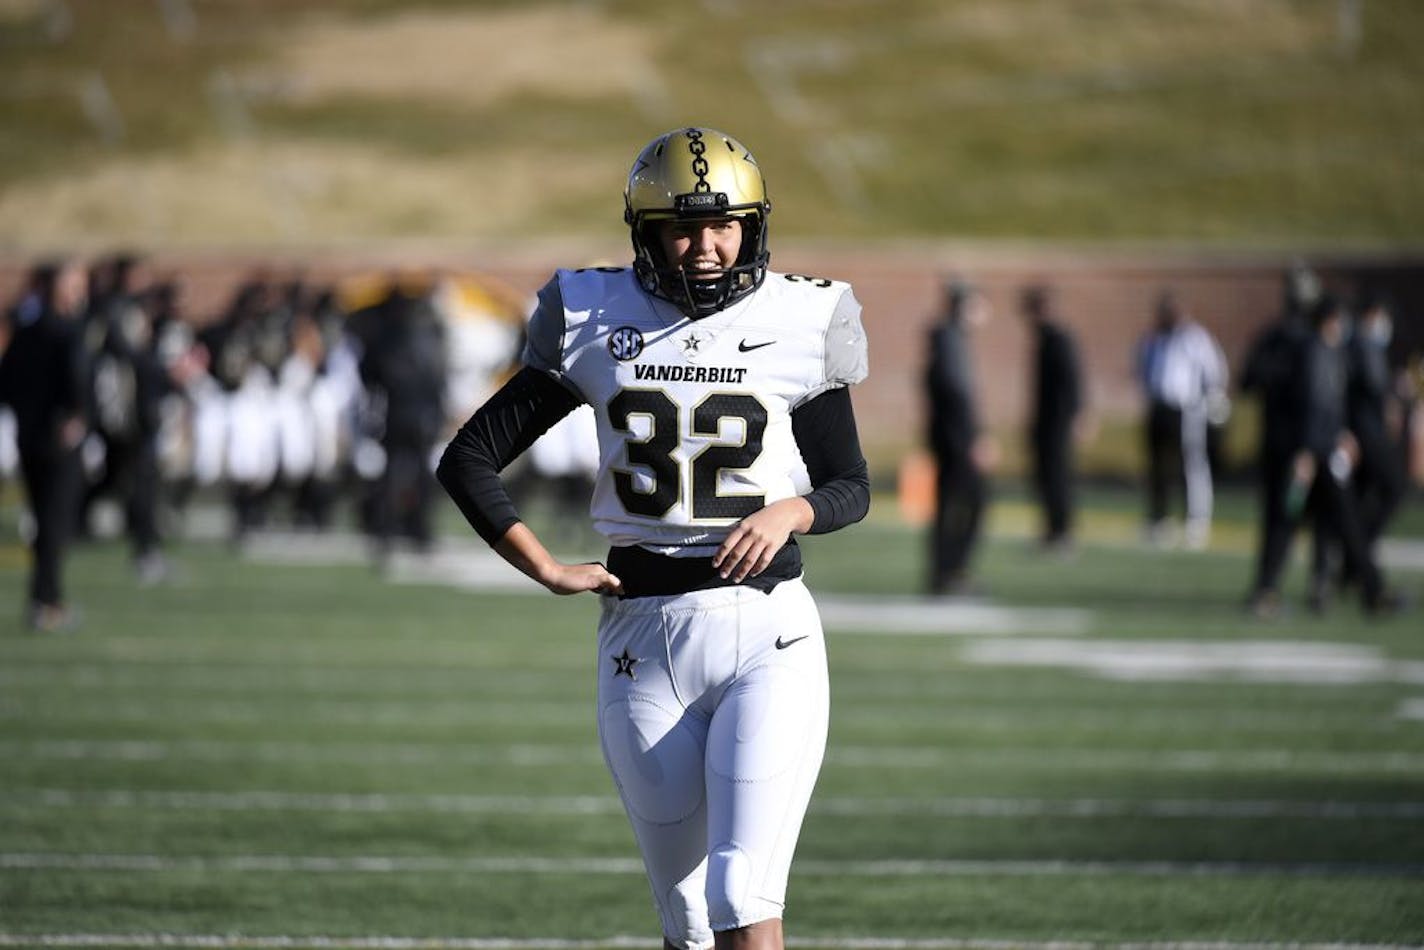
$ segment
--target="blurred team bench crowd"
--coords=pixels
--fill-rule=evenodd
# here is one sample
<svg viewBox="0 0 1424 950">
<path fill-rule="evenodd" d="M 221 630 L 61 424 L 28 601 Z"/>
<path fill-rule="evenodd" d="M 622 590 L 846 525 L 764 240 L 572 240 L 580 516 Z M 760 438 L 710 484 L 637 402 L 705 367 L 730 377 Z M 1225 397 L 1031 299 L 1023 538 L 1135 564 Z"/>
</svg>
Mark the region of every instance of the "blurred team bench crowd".
<svg viewBox="0 0 1424 950">
<path fill-rule="evenodd" d="M 87 434 L 80 450 L 85 486 L 79 529 L 95 530 L 93 510 L 106 497 L 125 510 L 135 492 L 158 491 L 153 501 L 168 520 L 182 516 L 199 491 L 229 504 L 234 537 L 269 523 L 327 528 L 345 502 L 353 503 L 365 528 L 384 535 L 429 542 L 430 487 L 424 476 L 452 430 L 516 368 L 532 298 L 491 276 L 431 268 L 390 267 L 315 278 L 299 269 L 259 268 L 246 272 L 217 296 L 210 286 L 193 293 L 186 276 L 126 253 L 90 259 L 55 258 L 36 261 L 6 292 L 0 352 L 16 327 L 46 305 L 41 299 L 57 268 L 82 268 L 88 293 L 69 318 L 76 323 Z M 0 406 L 0 475 L 12 487 L 18 481 L 15 414 Z M 159 485 L 146 485 L 140 458 L 155 457 Z"/>
<path fill-rule="evenodd" d="M 431 486 L 411 471 L 424 444 L 429 455 L 514 367 L 535 290 L 567 255 L 552 248 L 482 248 L 477 266 L 457 251 L 309 251 L 288 256 L 217 251 L 74 254 L 65 258 L 83 269 L 89 290 L 81 310 L 91 431 L 84 448 L 90 504 L 134 484 L 124 476 L 137 432 L 155 448 L 163 511 L 181 514 L 200 490 L 229 502 L 234 532 L 264 523 L 322 526 L 352 501 L 367 527 L 419 536 Z M 1025 285 L 1049 285 L 1081 347 L 1085 403 L 1103 434 L 1082 449 L 1081 472 L 1116 479 L 1139 477 L 1142 398 L 1131 355 L 1164 288 L 1174 290 L 1219 342 L 1233 371 L 1238 371 L 1253 340 L 1281 314 L 1283 278 L 1299 255 L 1291 251 L 1172 248 L 1076 248 L 897 244 L 884 246 L 788 245 L 778 252 L 778 270 L 831 275 L 854 283 L 871 341 L 871 375 L 854 393 L 864 447 L 877 483 L 894 485 L 901 463 L 922 444 L 926 331 L 939 319 L 945 280 L 953 275 L 973 281 L 999 314 L 973 341 L 985 425 L 1007 438 L 1000 476 L 1018 476 L 1015 457 L 1032 393 L 1029 334 L 1013 313 Z M 1399 305 L 1392 351 L 1416 361 L 1424 342 L 1424 254 L 1408 250 L 1313 254 L 1309 262 L 1327 286 L 1347 296 L 1363 286 L 1383 290 Z M 585 412 L 540 440 L 520 464 L 559 500 L 578 495 L 592 453 L 590 423 Z M 0 341 L 33 296 L 36 271 L 56 259 L 0 255 Z M 0 408 L 0 473 L 15 498 L 13 422 Z M 1227 455 L 1249 462 L 1254 454 L 1250 412 L 1236 412 L 1230 421 L 1242 448 Z M 444 357 L 434 369 L 416 369 L 438 349 Z M 394 508 L 415 512 L 410 519 L 380 513 Z"/>
</svg>

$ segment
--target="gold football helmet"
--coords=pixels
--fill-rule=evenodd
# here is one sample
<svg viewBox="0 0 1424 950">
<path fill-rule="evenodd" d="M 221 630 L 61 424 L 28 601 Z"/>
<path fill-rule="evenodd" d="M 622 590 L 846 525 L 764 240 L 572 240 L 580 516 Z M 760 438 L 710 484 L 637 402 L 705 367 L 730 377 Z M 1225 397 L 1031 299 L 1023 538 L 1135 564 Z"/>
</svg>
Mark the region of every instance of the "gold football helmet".
<svg viewBox="0 0 1424 950">
<path fill-rule="evenodd" d="M 625 195 L 625 220 L 630 229 L 634 253 L 634 271 L 646 292 L 671 302 L 693 319 L 719 311 L 757 289 L 764 280 L 769 260 L 766 219 L 771 209 L 760 169 L 748 149 L 732 137 L 713 129 L 690 127 L 661 134 L 642 149 L 632 166 Z M 692 280 L 677 264 L 666 261 L 655 229 L 665 220 L 734 216 L 742 223 L 742 245 L 735 265 L 711 279 Z"/>
</svg>

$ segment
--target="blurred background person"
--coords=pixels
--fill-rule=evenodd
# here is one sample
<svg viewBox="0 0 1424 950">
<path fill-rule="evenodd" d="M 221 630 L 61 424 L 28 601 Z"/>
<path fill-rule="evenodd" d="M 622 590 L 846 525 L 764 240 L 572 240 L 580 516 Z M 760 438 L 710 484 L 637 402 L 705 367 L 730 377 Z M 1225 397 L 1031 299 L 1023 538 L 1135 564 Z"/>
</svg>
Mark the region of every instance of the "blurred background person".
<svg viewBox="0 0 1424 950">
<path fill-rule="evenodd" d="M 1219 345 L 1207 330 L 1195 321 L 1174 293 L 1165 290 L 1158 299 L 1153 326 L 1138 347 L 1138 377 L 1147 401 L 1145 436 L 1148 465 L 1147 538 L 1152 544 L 1166 544 L 1173 539 L 1168 519 L 1169 497 L 1177 485 L 1183 486 L 1185 515 L 1183 538 L 1188 548 L 1201 549 L 1208 543 L 1213 509 L 1213 479 L 1208 451 L 1208 423 L 1211 406 L 1224 398 L 1228 380 L 1227 363 Z"/>
<path fill-rule="evenodd" d="M 1272 616 L 1280 609 L 1276 581 L 1288 551 L 1295 513 L 1291 511 L 1290 488 L 1294 481 L 1292 469 L 1302 438 L 1301 428 L 1304 411 L 1303 365 L 1312 335 L 1308 316 L 1323 292 L 1318 277 L 1302 262 L 1296 262 L 1283 275 L 1280 315 L 1254 338 L 1247 350 L 1240 376 L 1239 390 L 1256 398 L 1259 406 L 1260 430 L 1257 459 L 1259 528 L 1257 534 L 1256 575 L 1247 604 L 1259 616 Z"/>
<path fill-rule="evenodd" d="M 404 275 L 393 281 L 383 300 L 353 324 L 361 344 L 360 375 L 379 420 L 384 466 L 373 488 L 370 529 L 380 557 L 388 555 L 396 538 L 403 537 L 413 542 L 417 550 L 427 551 L 433 543 L 432 508 L 435 496 L 434 453 L 446 426 L 447 346 L 445 327 L 430 298 L 432 282 L 424 275 Z"/>
<path fill-rule="evenodd" d="M 1405 473 L 1406 492 L 1424 485 L 1424 415 L 1418 411 L 1419 400 L 1424 388 L 1424 351 L 1408 352 L 1395 373 L 1393 386 L 1398 413 L 1398 463 Z"/>
<path fill-rule="evenodd" d="M 30 544 L 32 560 L 24 622 L 36 632 L 59 632 L 74 629 L 79 616 L 65 600 L 62 577 L 65 548 L 77 522 L 81 476 L 79 451 L 87 429 L 84 358 L 81 321 L 85 306 L 87 275 L 83 266 L 71 260 L 40 264 L 30 273 L 25 293 L 12 311 L 9 341 L 0 360 L 0 402 L 10 406 L 15 415 L 20 466 L 34 526 Z"/>
<path fill-rule="evenodd" d="M 1407 489 L 1407 471 L 1402 462 L 1401 444 L 1404 440 L 1404 405 L 1396 388 L 1395 373 L 1390 358 L 1395 322 L 1392 303 L 1384 294 L 1370 293 L 1363 296 L 1349 349 L 1350 379 L 1348 394 L 1349 425 L 1359 444 L 1360 456 L 1355 483 L 1362 529 L 1366 542 L 1372 550 L 1385 532 Z"/>
<path fill-rule="evenodd" d="M 207 375 L 208 357 L 184 309 L 182 283 L 178 275 L 168 274 L 156 280 L 145 292 L 144 304 L 149 313 L 153 337 L 153 354 L 162 372 L 163 386 L 157 409 L 158 419 L 156 449 L 160 486 L 158 509 L 160 534 L 166 534 L 183 517 L 196 484 L 197 459 L 195 427 L 196 411 L 192 396 L 195 379 Z"/>
<path fill-rule="evenodd" d="M 528 464 L 521 479 L 522 487 L 515 497 L 526 504 L 533 495 L 543 494 L 550 503 L 552 518 L 550 533 L 552 540 L 566 549 L 579 550 L 597 542 L 597 536 L 589 530 L 587 514 L 598 471 L 597 436 L 596 422 L 591 407 L 581 406 L 551 427 L 532 444 L 528 453 Z"/>
<path fill-rule="evenodd" d="M 0 494 L 4 493 L 7 483 L 19 477 L 19 456 L 17 444 L 17 425 L 13 410 L 0 400 Z M 13 308 L 9 308 L 0 318 L 0 357 L 8 346 L 14 330 L 14 316 Z"/>
<path fill-rule="evenodd" d="M 1399 447 L 1401 406 L 1397 400 L 1389 353 L 1393 332 L 1393 317 L 1387 301 L 1377 294 L 1362 294 L 1355 321 L 1348 331 L 1344 352 L 1347 380 L 1345 392 L 1345 423 L 1354 443 L 1354 463 L 1349 482 L 1354 512 L 1364 549 L 1374 558 L 1378 541 L 1405 492 L 1406 474 Z M 1317 521 L 1308 602 L 1312 609 L 1321 612 L 1339 589 L 1358 582 L 1358 564 L 1349 557 L 1332 519 Z"/>
<path fill-rule="evenodd" d="M 1349 481 L 1360 456 L 1359 444 L 1349 429 L 1347 395 L 1349 372 L 1346 350 L 1347 313 L 1335 296 L 1321 293 L 1313 305 L 1310 318 L 1311 335 L 1295 365 L 1295 385 L 1300 387 L 1299 405 L 1302 411 L 1286 496 L 1287 528 L 1286 543 L 1274 550 L 1250 597 L 1253 611 L 1262 618 L 1274 617 L 1280 610 L 1280 578 L 1284 568 L 1291 534 L 1303 512 L 1312 513 L 1318 533 L 1338 538 L 1345 559 L 1359 581 L 1362 606 L 1371 615 L 1393 612 L 1403 605 L 1397 595 L 1386 589 L 1381 571 L 1365 540 Z"/>
<path fill-rule="evenodd" d="M 292 325 L 290 350 L 279 376 L 279 387 L 295 400 L 301 411 L 297 414 L 310 434 L 310 464 L 304 468 L 294 487 L 292 518 L 296 527 L 323 530 L 331 527 L 352 447 L 352 420 L 359 400 L 360 378 L 356 356 L 345 330 L 345 316 L 335 302 L 334 290 L 323 289 L 302 307 Z"/>
<path fill-rule="evenodd" d="M 223 315 L 203 329 L 199 339 L 210 355 L 210 371 L 216 387 L 199 387 L 195 393 L 204 401 L 198 411 L 199 464 L 200 480 L 221 480 L 227 485 L 232 513 L 232 540 L 239 542 L 266 522 L 269 491 L 280 469 L 274 392 L 275 381 L 268 362 L 279 362 L 282 346 L 270 338 L 281 331 L 280 321 L 271 316 L 278 307 L 274 288 L 266 272 L 256 271 L 237 287 Z"/>
<path fill-rule="evenodd" d="M 931 526 L 929 593 L 933 595 L 959 595 L 976 593 L 978 588 L 970 579 L 970 566 L 980 535 L 988 497 L 987 472 L 996 462 L 997 448 L 991 436 L 981 430 L 971 344 L 972 335 L 990 320 L 992 312 L 988 300 L 972 285 L 955 279 L 945 285 L 942 317 L 930 330 L 924 386 L 928 404 L 928 443 L 936 464 L 935 508 Z"/>
<path fill-rule="evenodd" d="M 1024 289 L 1019 306 L 1036 340 L 1031 384 L 1034 395 L 1029 440 L 1034 486 L 1043 514 L 1040 541 L 1046 550 L 1065 552 L 1072 544 L 1073 488 L 1074 475 L 1073 444 L 1075 421 L 1082 407 L 1081 377 L 1076 345 L 1072 336 L 1057 317 L 1050 291 L 1045 285 L 1035 285 Z"/>
<path fill-rule="evenodd" d="M 94 505 L 102 498 L 111 498 L 122 509 L 124 530 L 131 547 L 134 569 L 141 583 L 157 583 L 168 576 L 168 563 L 161 550 L 158 511 L 161 485 L 158 442 L 162 400 L 168 385 L 158 356 L 151 303 L 135 284 L 136 258 L 120 254 L 101 262 L 100 270 L 108 276 L 96 284 L 104 288 L 102 296 L 91 303 L 86 339 L 89 363 L 90 411 L 96 448 L 93 460 L 99 471 L 85 493 L 82 532 L 93 536 Z"/>
</svg>

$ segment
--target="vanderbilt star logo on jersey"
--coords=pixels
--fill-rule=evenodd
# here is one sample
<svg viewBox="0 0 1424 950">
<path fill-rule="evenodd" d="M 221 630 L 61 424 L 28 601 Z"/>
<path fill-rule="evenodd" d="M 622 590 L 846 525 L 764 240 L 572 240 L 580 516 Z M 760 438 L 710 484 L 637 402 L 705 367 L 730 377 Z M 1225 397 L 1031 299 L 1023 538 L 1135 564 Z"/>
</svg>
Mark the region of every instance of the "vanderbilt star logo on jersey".
<svg viewBox="0 0 1424 950">
<path fill-rule="evenodd" d="M 616 665 L 614 676 L 627 675 L 630 680 L 637 680 L 635 668 L 637 663 L 642 662 L 642 658 L 633 657 L 625 646 L 621 655 L 610 657 Z"/>
<path fill-rule="evenodd" d="M 691 331 L 677 341 L 682 349 L 682 353 L 684 357 L 690 360 L 694 359 L 700 355 L 701 349 L 706 340 L 704 337 L 695 331 Z"/>
</svg>

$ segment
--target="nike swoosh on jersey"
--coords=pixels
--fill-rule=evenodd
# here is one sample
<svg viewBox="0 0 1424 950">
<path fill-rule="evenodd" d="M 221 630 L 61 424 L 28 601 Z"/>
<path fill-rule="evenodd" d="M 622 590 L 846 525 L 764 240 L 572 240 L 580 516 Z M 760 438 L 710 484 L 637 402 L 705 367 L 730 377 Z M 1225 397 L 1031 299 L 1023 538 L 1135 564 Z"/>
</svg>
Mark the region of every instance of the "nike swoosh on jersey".
<svg viewBox="0 0 1424 950">
<path fill-rule="evenodd" d="M 803 640 L 808 638 L 808 634 L 788 640 L 784 640 L 779 636 L 774 645 L 777 650 L 782 650 Z"/>
<path fill-rule="evenodd" d="M 770 341 L 754 344 L 750 344 L 744 339 L 739 342 L 738 348 L 740 352 L 748 352 L 772 345 L 777 341 Z"/>
</svg>

